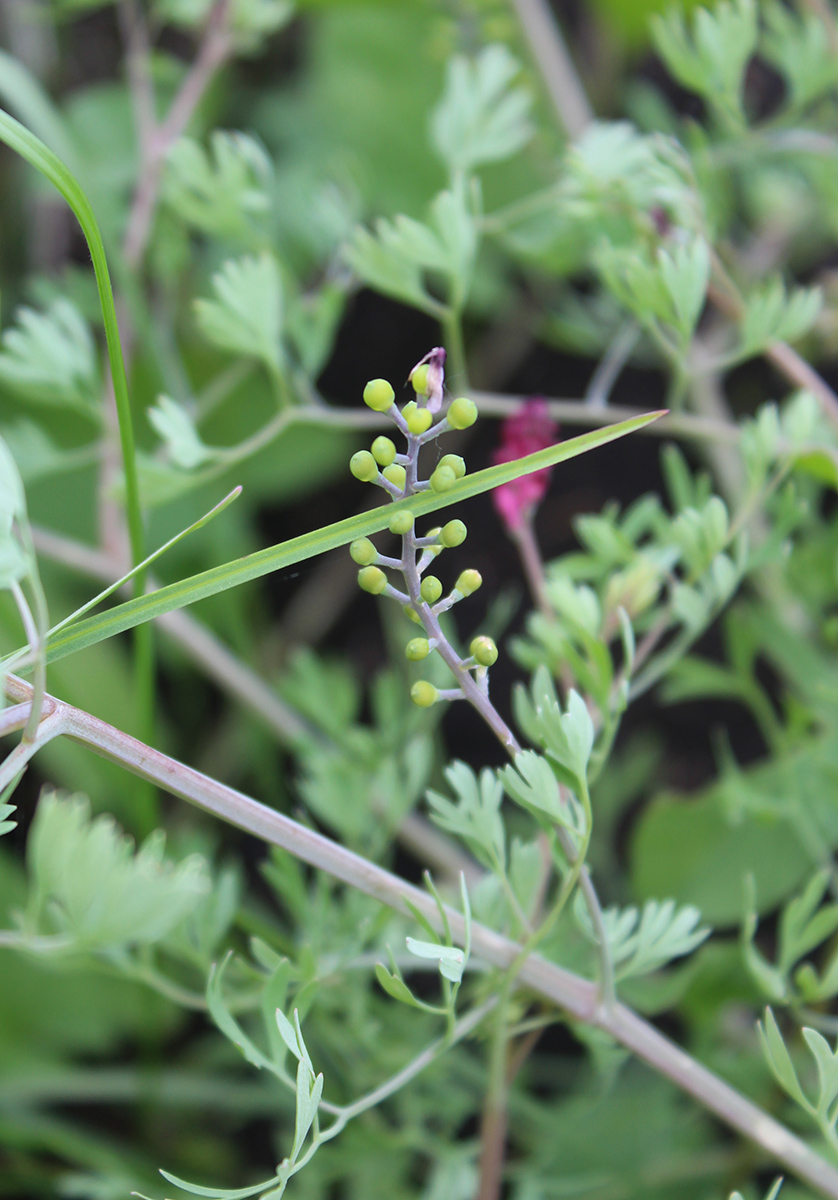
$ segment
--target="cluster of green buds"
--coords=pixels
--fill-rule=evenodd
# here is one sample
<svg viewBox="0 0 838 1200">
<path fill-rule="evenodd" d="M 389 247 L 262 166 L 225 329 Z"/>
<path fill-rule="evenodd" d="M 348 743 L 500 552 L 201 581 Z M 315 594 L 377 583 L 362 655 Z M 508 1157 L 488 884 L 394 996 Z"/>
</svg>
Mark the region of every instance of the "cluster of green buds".
<svg viewBox="0 0 838 1200">
<path fill-rule="evenodd" d="M 358 582 L 364 591 L 396 600 L 410 619 L 422 627 L 425 636 L 412 638 L 406 646 L 407 659 L 416 663 L 436 650 L 453 672 L 458 686 L 441 690 L 425 679 L 415 683 L 410 691 L 413 702 L 424 708 L 439 700 L 467 698 L 481 707 L 488 697 L 487 672 L 499 655 L 493 639 L 482 635 L 472 639 L 469 658 L 461 658 L 444 635 L 438 621 L 441 614 L 482 586 L 480 573 L 472 568 L 462 571 L 448 594 L 437 575 L 425 573 L 443 550 L 461 546 L 467 535 L 466 525 L 456 518 L 419 536 L 415 531 L 413 515 L 402 510 L 393 514 L 388 530 L 402 539 L 401 559 L 381 554 L 367 537 L 351 543 L 350 554 L 359 567 Z M 471 399 L 460 397 L 446 402 L 443 391 L 445 350 L 436 347 L 413 368 L 409 377 L 416 398 L 397 408 L 393 386 L 383 378 L 370 381 L 364 389 L 364 402 L 375 411 L 387 415 L 407 441 L 406 450 L 400 454 L 392 440 L 384 435 L 376 437 L 369 450 L 358 451 L 349 462 L 354 477 L 385 489 L 394 502 L 428 489 L 439 493 L 448 491 L 467 473 L 463 459 L 454 453 L 442 456 L 427 479 L 419 479 L 420 449 L 450 430 L 464 430 L 475 423 L 478 409 Z M 390 583 L 386 571 L 399 572 L 403 581 L 402 589 Z"/>
</svg>

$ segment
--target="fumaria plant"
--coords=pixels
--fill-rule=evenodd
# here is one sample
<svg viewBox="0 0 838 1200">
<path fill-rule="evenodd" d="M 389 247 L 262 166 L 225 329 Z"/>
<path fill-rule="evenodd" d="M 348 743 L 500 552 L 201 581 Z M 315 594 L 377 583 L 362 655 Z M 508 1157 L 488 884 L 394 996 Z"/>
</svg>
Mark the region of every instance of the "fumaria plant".
<svg viewBox="0 0 838 1200">
<path fill-rule="evenodd" d="M 544 0 L 301 7 L 280 0 L 55 0 L 3 8 L 8 49 L 0 51 L 0 139 L 5 145 L 0 353 L 0 623 L 5 758 L 0 762 L 0 1186 L 7 1195 L 269 1197 L 500 1200 L 838 1196 L 838 923 L 836 757 L 838 726 L 838 397 L 829 382 L 836 352 L 835 220 L 838 21 L 828 3 L 736 0 L 636 20 L 645 6 L 590 5 L 574 61 Z M 556 397 L 553 369 L 587 365 L 584 397 Z M 50 61 L 83 78 L 95 48 L 111 72 L 68 88 Z"/>
</svg>

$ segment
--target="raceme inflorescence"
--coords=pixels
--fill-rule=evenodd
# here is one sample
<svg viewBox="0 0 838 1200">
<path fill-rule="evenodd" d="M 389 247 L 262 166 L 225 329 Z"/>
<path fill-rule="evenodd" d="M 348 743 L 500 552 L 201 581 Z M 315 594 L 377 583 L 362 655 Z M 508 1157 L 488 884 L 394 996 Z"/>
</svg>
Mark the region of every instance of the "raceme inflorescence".
<svg viewBox="0 0 838 1200">
<path fill-rule="evenodd" d="M 482 578 L 475 569 L 464 569 L 447 595 L 437 575 L 425 573 L 443 550 L 461 546 L 467 535 L 466 525 L 456 518 L 422 536 L 416 534 L 413 516 L 402 511 L 394 513 L 388 529 L 403 540 L 401 558 L 383 556 L 368 538 L 358 539 L 349 546 L 352 558 L 359 565 L 358 582 L 364 591 L 396 600 L 410 619 L 421 626 L 425 635 L 411 639 L 404 650 L 409 661 L 421 661 L 435 649 L 453 672 L 457 686 L 443 690 L 426 680 L 418 680 L 410 690 L 414 703 L 424 708 L 442 699 L 467 699 L 483 710 L 488 698 L 488 670 L 498 658 L 497 646 L 489 636 L 475 636 L 470 643 L 470 657 L 462 658 L 448 641 L 440 625 L 439 617 L 481 587 Z M 420 450 L 450 430 L 463 430 L 474 424 L 478 413 L 473 401 L 462 396 L 446 402 L 444 395 L 445 350 L 438 346 L 429 352 L 409 373 L 415 396 L 399 410 L 392 385 L 382 378 L 369 381 L 364 391 L 364 402 L 373 410 L 387 414 L 407 442 L 406 452 L 399 453 L 390 437 L 377 436 L 368 451 L 358 451 L 350 460 L 350 469 L 357 479 L 382 487 L 394 502 L 424 490 L 447 492 L 467 471 L 461 456 L 444 453 L 427 479 L 419 478 Z M 386 570 L 402 576 L 402 589 L 389 583 Z"/>
</svg>

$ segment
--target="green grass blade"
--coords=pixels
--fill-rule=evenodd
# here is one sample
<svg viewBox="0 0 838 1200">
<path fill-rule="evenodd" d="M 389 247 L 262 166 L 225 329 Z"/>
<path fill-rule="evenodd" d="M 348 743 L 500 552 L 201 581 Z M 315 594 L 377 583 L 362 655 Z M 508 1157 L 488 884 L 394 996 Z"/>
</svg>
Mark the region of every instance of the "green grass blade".
<svg viewBox="0 0 838 1200">
<path fill-rule="evenodd" d="M 99 294 L 117 410 L 125 479 L 127 515 L 133 562 L 138 564 L 144 556 L 144 538 L 139 495 L 139 488 L 128 389 L 109 272 L 102 238 L 93 210 L 84 192 L 74 175 L 59 157 L 42 141 L 5 111 L 0 108 L 0 140 L 19 154 L 54 185 L 69 205 L 78 220 L 86 239 L 91 256 Z M 136 576 L 137 592 L 142 590 L 142 577 Z"/>
<path fill-rule="evenodd" d="M 494 466 L 464 477 L 450 491 L 440 494 L 430 491 L 360 514 L 214 568 L 129 601 L 106 612 L 76 623 L 48 641 L 47 662 L 56 661 L 109 637 L 189 604 L 315 556 L 386 528 L 396 511 L 407 511 L 419 517 L 492 489 L 525 474 L 566 461 L 641 428 L 663 414 L 653 412 L 573 438 L 510 463 Z"/>
</svg>

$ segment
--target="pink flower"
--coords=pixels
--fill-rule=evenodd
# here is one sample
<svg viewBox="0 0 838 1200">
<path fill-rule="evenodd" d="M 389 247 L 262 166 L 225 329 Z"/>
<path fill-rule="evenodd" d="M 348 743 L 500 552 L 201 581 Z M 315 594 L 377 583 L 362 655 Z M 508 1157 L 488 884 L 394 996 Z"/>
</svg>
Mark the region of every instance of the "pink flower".
<svg viewBox="0 0 838 1200">
<path fill-rule="evenodd" d="M 503 421 L 501 444 L 492 457 L 494 465 L 511 462 L 556 443 L 560 427 L 550 418 L 547 402 L 541 397 L 528 399 L 517 412 Z M 552 468 L 546 468 L 520 477 L 493 490 L 493 501 L 497 512 L 509 532 L 514 533 L 527 522 L 544 496 L 549 485 Z"/>
</svg>

